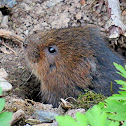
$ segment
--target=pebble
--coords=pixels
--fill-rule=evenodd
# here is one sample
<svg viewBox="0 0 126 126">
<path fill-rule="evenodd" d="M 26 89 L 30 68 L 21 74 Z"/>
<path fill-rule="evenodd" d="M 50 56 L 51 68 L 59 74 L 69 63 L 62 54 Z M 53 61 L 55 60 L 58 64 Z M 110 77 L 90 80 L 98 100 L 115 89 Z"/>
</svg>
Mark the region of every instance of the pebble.
<svg viewBox="0 0 126 126">
<path fill-rule="evenodd" d="M 54 121 L 53 124 L 52 122 L 50 126 L 59 126 L 58 123 L 59 122 Z"/>
<path fill-rule="evenodd" d="M 0 68 L 0 77 L 5 79 L 6 77 L 7 79 L 8 74 L 5 70 L 4 68 Z"/>
<path fill-rule="evenodd" d="M 53 7 L 58 3 L 64 0 L 50 0 L 49 2 L 48 0 L 46 6 L 49 8 Z"/>
<path fill-rule="evenodd" d="M 1 8 L 5 6 L 12 8 L 16 3 L 16 0 L 0 0 L 0 8 Z"/>
<path fill-rule="evenodd" d="M 84 114 L 85 113 L 85 109 L 80 108 L 78 109 L 72 109 L 67 111 L 66 115 L 68 115 L 72 117 L 73 118 L 75 118 L 76 113 L 79 112 Z"/>
<path fill-rule="evenodd" d="M 76 19 L 79 20 L 80 20 L 82 16 L 81 12 L 78 12 L 76 15 Z"/>
<path fill-rule="evenodd" d="M 23 125 L 26 126 L 33 126 L 29 124 L 25 124 L 27 125 Z"/>
<path fill-rule="evenodd" d="M 56 28 L 56 29 L 68 27 L 68 24 L 70 20 L 67 16 L 67 13 L 65 13 L 61 14 L 61 15 L 58 19 L 53 21 L 51 24 L 53 29 Z"/>
<path fill-rule="evenodd" d="M 34 25 L 34 30 L 32 31 L 43 30 L 43 27 L 41 27 L 41 24 L 36 24 L 38 25 Z"/>
<path fill-rule="evenodd" d="M 27 29 L 25 32 L 24 30 L 24 33 L 27 37 L 29 33 L 29 32 Z"/>
<path fill-rule="evenodd" d="M 2 21 L 3 16 L 1 10 L 0 12 L 0 24 Z"/>
<path fill-rule="evenodd" d="M 5 29 L 9 28 L 8 27 L 8 16 L 3 16 L 1 23 L 1 27 Z"/>
<path fill-rule="evenodd" d="M 44 21 L 41 25 L 44 27 L 49 25 L 45 22 Z"/>
<path fill-rule="evenodd" d="M 12 85 L 6 80 L 0 77 L 0 86 L 2 89 L 2 91 L 8 91 L 12 90 Z"/>
<path fill-rule="evenodd" d="M 55 116 L 58 116 L 58 114 L 53 112 L 43 111 L 36 111 L 34 115 L 32 115 L 40 121 L 44 123 L 48 123 L 53 121 L 54 119 L 55 121 Z"/>
<path fill-rule="evenodd" d="M 21 4 L 21 5 L 24 9 L 24 10 L 28 11 L 32 9 L 31 8 L 28 4 L 24 3 Z"/>
</svg>

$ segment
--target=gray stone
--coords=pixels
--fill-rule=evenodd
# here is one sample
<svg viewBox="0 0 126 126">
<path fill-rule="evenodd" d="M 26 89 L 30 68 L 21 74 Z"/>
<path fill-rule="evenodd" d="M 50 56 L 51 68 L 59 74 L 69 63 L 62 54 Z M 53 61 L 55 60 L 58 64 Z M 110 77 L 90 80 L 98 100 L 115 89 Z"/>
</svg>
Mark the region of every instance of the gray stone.
<svg viewBox="0 0 126 126">
<path fill-rule="evenodd" d="M 60 29 L 58 28 L 63 28 L 68 27 L 68 24 L 70 20 L 68 17 L 68 13 L 62 13 L 58 19 L 53 21 L 51 24 L 53 29 L 55 28 Z"/>
<path fill-rule="evenodd" d="M 7 29 L 8 27 L 8 16 L 3 16 L 1 24 L 1 28 Z"/>
<path fill-rule="evenodd" d="M 1 10 L 0 12 L 0 24 L 2 21 L 3 16 Z"/>
<path fill-rule="evenodd" d="M 55 116 L 58 116 L 58 114 L 56 113 L 45 111 L 36 111 L 34 115 L 32 115 L 40 121 L 44 123 L 53 122 L 51 121 L 55 120 Z"/>
<path fill-rule="evenodd" d="M 0 68 L 0 77 L 5 79 L 6 77 L 7 79 L 8 74 L 5 70 L 4 68 Z"/>
<path fill-rule="evenodd" d="M 76 15 L 76 19 L 79 20 L 80 20 L 82 16 L 81 12 L 78 12 Z"/>
<path fill-rule="evenodd" d="M 64 0 L 51 0 L 46 2 L 48 3 L 46 4 L 48 8 L 54 7 L 56 4 Z"/>
<path fill-rule="evenodd" d="M 10 91 L 12 89 L 12 85 L 6 80 L 0 77 L 0 86 L 2 89 L 2 91 Z"/>
<path fill-rule="evenodd" d="M 85 113 L 85 109 L 81 108 L 77 109 L 72 109 L 68 111 L 67 111 L 66 115 L 68 115 L 72 117 L 73 118 L 75 118 L 76 113 L 79 112 L 84 114 Z"/>
<path fill-rule="evenodd" d="M 4 6 L 12 8 L 16 3 L 16 0 L 0 0 L 0 8 L 4 7 Z"/>
</svg>

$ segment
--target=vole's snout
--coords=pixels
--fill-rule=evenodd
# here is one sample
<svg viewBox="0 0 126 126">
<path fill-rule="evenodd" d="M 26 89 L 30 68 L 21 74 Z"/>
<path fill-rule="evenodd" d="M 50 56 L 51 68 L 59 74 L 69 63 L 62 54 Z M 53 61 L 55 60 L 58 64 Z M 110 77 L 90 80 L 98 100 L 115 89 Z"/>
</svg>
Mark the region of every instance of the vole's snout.
<svg viewBox="0 0 126 126">
<path fill-rule="evenodd" d="M 55 45 L 50 45 L 52 46 L 47 46 L 49 47 L 45 48 L 45 55 L 47 59 L 51 72 L 52 70 L 52 69 L 56 68 L 56 66 L 55 62 L 57 62 L 58 50 L 57 46 Z"/>
</svg>

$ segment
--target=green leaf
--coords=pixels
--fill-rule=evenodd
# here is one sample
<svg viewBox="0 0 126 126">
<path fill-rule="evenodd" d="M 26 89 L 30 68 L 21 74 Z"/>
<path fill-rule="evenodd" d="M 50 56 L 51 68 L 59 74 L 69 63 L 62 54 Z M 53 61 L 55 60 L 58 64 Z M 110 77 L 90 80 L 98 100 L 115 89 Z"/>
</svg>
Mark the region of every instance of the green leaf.
<svg viewBox="0 0 126 126">
<path fill-rule="evenodd" d="M 126 100 L 126 91 L 119 91 L 120 94 L 115 94 L 112 96 L 108 97 L 108 99 L 123 100 Z"/>
<path fill-rule="evenodd" d="M 87 119 L 85 115 L 78 112 L 76 114 L 76 118 L 78 125 L 79 126 L 87 126 Z"/>
<path fill-rule="evenodd" d="M 10 123 L 9 125 L 11 118 L 12 120 L 12 113 L 10 112 L 4 112 L 0 113 L 0 126 L 10 126 Z"/>
<path fill-rule="evenodd" d="M 79 126 L 75 120 L 71 117 L 67 115 L 65 116 L 58 116 L 57 115 L 56 120 L 59 124 L 59 126 Z"/>
<path fill-rule="evenodd" d="M 102 108 L 100 109 L 104 108 L 105 104 L 105 102 L 102 102 L 98 103 L 99 108 Z"/>
<path fill-rule="evenodd" d="M 119 88 L 122 90 L 125 90 L 126 92 L 126 85 L 122 85 L 124 86 Z"/>
<path fill-rule="evenodd" d="M 115 63 L 113 63 L 116 68 L 119 72 L 116 72 L 119 74 L 125 78 L 126 78 L 126 71 L 122 65 L 118 65 L 118 64 L 114 62 Z M 126 66 L 125 67 L 126 69 Z"/>
<path fill-rule="evenodd" d="M 107 120 L 105 126 L 119 126 L 119 122 L 117 121 Z"/>
<path fill-rule="evenodd" d="M 126 81 L 120 80 L 115 80 L 116 83 L 122 85 L 126 85 Z"/>
<path fill-rule="evenodd" d="M 107 120 L 107 115 L 104 111 L 103 113 L 102 111 L 98 105 L 94 105 L 96 106 L 93 106 L 93 108 L 88 110 L 86 113 L 86 117 L 88 118 L 88 124 L 90 124 L 92 126 L 107 126 L 105 125 Z"/>
<path fill-rule="evenodd" d="M 5 99 L 1 98 L 0 99 L 0 113 L 3 109 L 5 104 Z"/>
<path fill-rule="evenodd" d="M 115 80 L 116 83 L 121 85 L 123 86 L 119 88 L 122 90 L 125 90 L 126 92 L 126 81 L 120 80 Z"/>
<path fill-rule="evenodd" d="M 113 100 L 108 98 L 108 99 L 105 100 L 106 102 L 107 107 L 103 108 L 103 111 L 107 112 L 108 114 L 109 119 L 117 120 L 118 121 L 122 121 L 126 120 L 126 105 L 124 103 L 126 102 L 124 100 L 120 101 L 122 100 L 118 101 L 119 100 Z"/>
</svg>

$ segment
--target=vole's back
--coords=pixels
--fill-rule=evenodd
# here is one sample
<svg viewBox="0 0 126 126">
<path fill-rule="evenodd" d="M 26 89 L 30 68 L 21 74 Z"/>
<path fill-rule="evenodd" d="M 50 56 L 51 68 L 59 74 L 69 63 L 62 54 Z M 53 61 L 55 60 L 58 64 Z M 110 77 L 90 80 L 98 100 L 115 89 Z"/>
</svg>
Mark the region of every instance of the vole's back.
<svg viewBox="0 0 126 126">
<path fill-rule="evenodd" d="M 97 28 L 92 26 L 85 26 L 87 27 L 69 28 L 63 29 L 46 32 L 41 32 L 37 34 L 31 36 L 28 40 L 28 45 L 26 49 L 25 47 L 26 58 L 30 67 L 35 75 L 40 79 L 42 84 L 41 88 L 42 94 L 42 100 L 48 103 L 52 103 L 56 107 L 60 98 L 65 98 L 70 96 L 77 97 L 80 92 L 88 88 L 97 91 L 95 92 L 100 92 L 106 95 L 111 95 L 110 86 L 111 81 L 118 79 L 112 62 L 116 62 L 123 65 L 123 60 L 120 58 L 105 45 L 105 40 L 102 36 Z M 116 94 L 118 90 L 118 85 L 113 82 L 113 89 Z"/>
<path fill-rule="evenodd" d="M 108 47 L 106 43 L 107 41 L 107 39 L 101 36 L 98 31 L 97 33 L 95 29 L 91 29 L 90 31 L 90 35 L 92 36 L 90 40 L 89 40 L 91 44 L 92 49 L 95 50 L 95 55 L 96 59 L 95 64 L 96 62 L 96 71 L 91 73 L 93 78 L 92 80 L 93 82 L 94 88 L 93 90 L 100 93 L 100 92 L 105 95 L 108 96 L 112 95 L 111 94 L 111 83 L 112 81 L 113 91 L 114 93 L 118 93 L 119 89 L 119 85 L 118 85 L 113 81 L 120 79 L 120 77 L 116 72 L 116 70 L 113 64 L 113 62 L 115 62 L 119 64 L 124 65 L 125 60 L 121 58 L 123 57 L 120 57 Z"/>
</svg>

